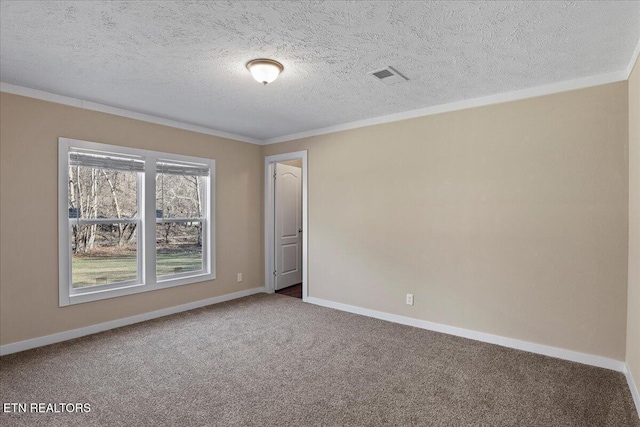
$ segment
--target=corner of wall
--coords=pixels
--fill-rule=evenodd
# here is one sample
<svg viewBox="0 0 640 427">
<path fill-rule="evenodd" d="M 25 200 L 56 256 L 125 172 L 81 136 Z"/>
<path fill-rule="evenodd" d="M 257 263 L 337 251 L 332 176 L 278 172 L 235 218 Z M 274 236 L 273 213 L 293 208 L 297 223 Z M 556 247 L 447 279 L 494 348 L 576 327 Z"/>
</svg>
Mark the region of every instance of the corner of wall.
<svg viewBox="0 0 640 427">
<path fill-rule="evenodd" d="M 639 415 L 640 417 L 640 394 L 637 381 L 640 381 L 640 118 L 640 62 L 636 56 L 635 65 L 631 68 L 628 83 L 628 118 L 629 194 L 628 264 L 627 303 L 626 368 L 626 377 Z"/>
</svg>

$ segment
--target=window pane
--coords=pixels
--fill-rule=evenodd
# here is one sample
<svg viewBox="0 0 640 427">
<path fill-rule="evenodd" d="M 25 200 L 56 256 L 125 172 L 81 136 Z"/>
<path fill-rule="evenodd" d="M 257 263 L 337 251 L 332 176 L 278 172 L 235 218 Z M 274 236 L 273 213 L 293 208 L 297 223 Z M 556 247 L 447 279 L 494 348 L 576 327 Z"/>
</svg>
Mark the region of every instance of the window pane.
<svg viewBox="0 0 640 427">
<path fill-rule="evenodd" d="M 158 173 L 156 181 L 156 209 L 158 218 L 203 218 L 203 177 L 191 175 L 180 175 L 164 173 Z"/>
<path fill-rule="evenodd" d="M 199 222 L 170 222 L 166 223 L 158 223 L 156 229 L 157 253 L 157 258 L 156 269 L 158 277 L 186 272 L 203 270 L 202 233 L 202 224 Z"/>
<path fill-rule="evenodd" d="M 78 166 L 69 167 L 68 204 L 70 218 L 81 218 L 85 219 L 100 218 L 134 218 L 137 214 L 137 172 L 115 170 Z"/>
<path fill-rule="evenodd" d="M 97 224 L 95 225 L 72 225 L 71 241 L 72 245 L 72 279 L 74 288 L 78 288 L 108 284 L 137 279 L 138 275 L 137 250 L 137 230 L 136 224 Z"/>
</svg>

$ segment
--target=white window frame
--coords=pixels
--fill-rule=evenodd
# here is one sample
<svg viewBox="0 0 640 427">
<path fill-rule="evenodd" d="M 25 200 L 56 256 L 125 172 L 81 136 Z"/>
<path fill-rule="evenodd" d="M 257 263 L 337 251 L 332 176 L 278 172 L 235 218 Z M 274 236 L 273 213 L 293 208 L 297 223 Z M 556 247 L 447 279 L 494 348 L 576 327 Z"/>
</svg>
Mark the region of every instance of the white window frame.
<svg viewBox="0 0 640 427">
<path fill-rule="evenodd" d="M 60 137 L 58 141 L 58 240 L 59 262 L 59 307 L 133 294 L 212 280 L 216 279 L 215 246 L 215 160 L 85 141 Z M 74 289 L 71 278 L 71 222 L 68 211 L 69 151 L 74 148 L 130 155 L 142 157 L 146 163 L 144 173 L 139 173 L 137 191 L 139 212 L 138 218 L 133 220 L 138 223 L 138 279 L 115 283 Z M 203 164 L 209 165 L 210 171 L 209 179 L 205 179 L 203 227 L 203 271 L 187 272 L 163 277 L 159 281 L 156 275 L 156 224 L 161 221 L 156 218 L 156 164 L 158 160 Z M 111 224 L 115 220 L 106 220 Z"/>
</svg>

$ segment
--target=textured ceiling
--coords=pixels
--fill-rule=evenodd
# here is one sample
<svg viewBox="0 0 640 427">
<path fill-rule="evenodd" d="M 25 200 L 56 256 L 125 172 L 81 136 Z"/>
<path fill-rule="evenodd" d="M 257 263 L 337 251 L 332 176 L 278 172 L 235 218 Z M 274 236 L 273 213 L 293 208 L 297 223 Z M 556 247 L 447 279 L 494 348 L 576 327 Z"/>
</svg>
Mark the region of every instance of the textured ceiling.
<svg viewBox="0 0 640 427">
<path fill-rule="evenodd" d="M 626 69 L 640 35 L 640 2 L 460 2 L 255 2 L 241 1 L 229 2 L 1 1 L 0 79 L 4 82 L 42 90 L 261 139 L 296 133 L 431 106 Z M 253 81 L 244 64 L 255 57 L 269 57 L 284 63 L 285 71 L 277 81 L 265 87 Z M 366 73 L 391 65 L 411 80 L 390 87 L 374 80 Z"/>
</svg>

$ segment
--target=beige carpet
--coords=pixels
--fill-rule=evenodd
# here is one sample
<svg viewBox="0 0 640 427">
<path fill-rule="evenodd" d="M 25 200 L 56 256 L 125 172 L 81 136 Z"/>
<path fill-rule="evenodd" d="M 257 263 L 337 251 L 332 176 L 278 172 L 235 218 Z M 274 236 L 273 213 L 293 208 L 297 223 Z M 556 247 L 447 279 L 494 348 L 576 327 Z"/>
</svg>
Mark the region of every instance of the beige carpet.
<svg viewBox="0 0 640 427">
<path fill-rule="evenodd" d="M 261 294 L 1 358 L 0 363 L 1 402 L 78 402 L 91 404 L 90 414 L 0 414 L 0 425 L 93 426 L 298 426 L 403 425 L 448 426 L 640 426 L 624 376 L 618 373 L 310 305 L 286 296 Z"/>
</svg>

